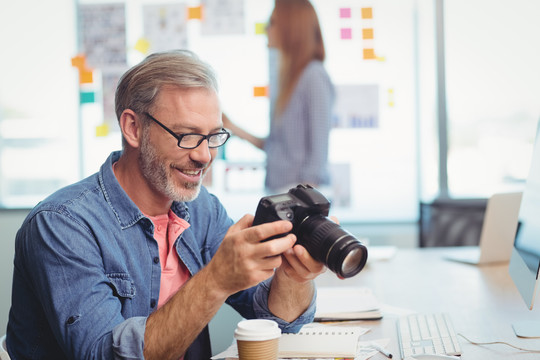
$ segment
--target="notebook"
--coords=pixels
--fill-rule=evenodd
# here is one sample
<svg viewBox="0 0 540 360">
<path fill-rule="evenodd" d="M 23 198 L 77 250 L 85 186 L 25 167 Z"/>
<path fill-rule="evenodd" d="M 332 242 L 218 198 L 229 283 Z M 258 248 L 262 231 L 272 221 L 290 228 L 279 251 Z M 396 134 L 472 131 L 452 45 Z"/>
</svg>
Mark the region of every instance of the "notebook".
<svg viewBox="0 0 540 360">
<path fill-rule="evenodd" d="M 365 320 L 373 320 L 382 318 L 380 304 L 371 289 L 365 287 L 343 286 L 338 287 L 317 287 L 317 297 L 315 321 L 319 322 L 338 321 Z"/>
<path fill-rule="evenodd" d="M 451 250 L 445 255 L 445 259 L 479 265 L 492 263 L 507 262 L 510 260 L 518 219 L 519 210 L 522 194 L 520 191 L 515 193 L 506 193 L 494 194 L 488 201 L 480 235 L 479 246 L 469 246 L 459 247 Z"/>
<path fill-rule="evenodd" d="M 295 358 L 297 359 L 304 358 L 308 359 L 327 358 L 333 359 L 338 358 L 345 358 L 352 359 L 357 357 L 359 349 L 359 337 L 369 331 L 369 328 L 355 327 L 348 327 L 308 324 L 303 327 L 298 334 L 283 333 L 279 340 L 279 344 L 278 359 Z M 226 360 L 238 359 L 238 350 L 236 341 L 233 341 L 230 347 L 219 354 L 212 356 L 212 359 L 228 359 Z"/>
<path fill-rule="evenodd" d="M 360 333 L 358 329 L 350 327 L 315 327 L 311 328 L 303 328 L 298 334 L 282 334 L 279 343 L 279 358 L 355 358 L 357 354 L 357 349 Z"/>
</svg>

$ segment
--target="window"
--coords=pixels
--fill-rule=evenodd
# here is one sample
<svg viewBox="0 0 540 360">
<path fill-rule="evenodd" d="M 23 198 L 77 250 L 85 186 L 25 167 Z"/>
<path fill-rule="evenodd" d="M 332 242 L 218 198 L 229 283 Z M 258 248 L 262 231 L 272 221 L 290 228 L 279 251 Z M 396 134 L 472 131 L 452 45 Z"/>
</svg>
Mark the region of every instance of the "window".
<svg viewBox="0 0 540 360">
<path fill-rule="evenodd" d="M 532 0 L 503 1 L 497 2 L 486 0 L 453 0 L 444 2 L 446 82 L 448 125 L 448 192 L 451 197 L 486 197 L 495 192 L 500 192 L 521 190 L 529 170 L 536 127 L 540 116 L 540 52 L 536 45 L 540 36 L 540 25 L 535 14 L 540 13 L 540 3 Z"/>
</svg>

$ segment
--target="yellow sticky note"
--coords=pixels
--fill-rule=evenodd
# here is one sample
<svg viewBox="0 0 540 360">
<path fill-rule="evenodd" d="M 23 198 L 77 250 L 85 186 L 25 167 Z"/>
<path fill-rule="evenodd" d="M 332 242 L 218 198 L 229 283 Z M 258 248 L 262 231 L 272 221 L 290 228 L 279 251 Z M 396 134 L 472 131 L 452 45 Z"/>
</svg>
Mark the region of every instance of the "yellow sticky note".
<svg viewBox="0 0 540 360">
<path fill-rule="evenodd" d="M 189 20 L 194 19 L 198 19 L 198 20 L 202 19 L 202 6 L 198 6 L 196 7 L 188 7 L 188 18 Z"/>
<path fill-rule="evenodd" d="M 375 54 L 374 49 L 372 49 L 366 48 L 368 49 L 363 49 L 363 59 L 367 60 L 370 59 L 374 59 L 376 58 Z"/>
<path fill-rule="evenodd" d="M 267 96 L 268 93 L 267 88 L 266 86 L 258 86 L 254 87 L 253 93 L 254 97 L 263 97 Z"/>
<path fill-rule="evenodd" d="M 135 49 L 143 54 L 147 54 L 150 47 L 150 43 L 147 39 L 143 38 L 140 38 L 136 43 L 134 47 Z"/>
<path fill-rule="evenodd" d="M 88 84 L 93 83 L 93 74 L 92 70 L 85 68 L 79 70 L 79 80 L 80 84 Z"/>
<path fill-rule="evenodd" d="M 109 125 L 105 123 L 104 124 L 97 126 L 96 127 L 96 137 L 104 137 L 108 135 L 109 133 Z"/>
<path fill-rule="evenodd" d="M 362 35 L 363 39 L 373 39 L 374 37 L 374 33 L 373 28 L 366 28 L 362 29 Z"/>
<path fill-rule="evenodd" d="M 361 13 L 362 19 L 372 19 L 373 17 L 373 12 L 371 7 L 361 8 Z"/>
<path fill-rule="evenodd" d="M 267 24 L 265 23 L 256 23 L 255 26 L 255 34 L 260 35 L 265 35 L 266 33 L 266 28 Z"/>
</svg>

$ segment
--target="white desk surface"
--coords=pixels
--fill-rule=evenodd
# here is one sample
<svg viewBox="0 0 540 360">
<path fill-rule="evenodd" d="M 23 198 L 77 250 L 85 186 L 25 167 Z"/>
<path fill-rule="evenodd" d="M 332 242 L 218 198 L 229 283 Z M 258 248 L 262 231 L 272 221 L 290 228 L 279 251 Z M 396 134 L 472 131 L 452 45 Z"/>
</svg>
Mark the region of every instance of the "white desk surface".
<svg viewBox="0 0 540 360">
<path fill-rule="evenodd" d="M 394 257 L 389 260 L 371 262 L 357 275 L 351 279 L 339 280 L 330 270 L 316 279 L 317 286 L 361 286 L 371 288 L 380 302 L 387 305 L 422 312 L 447 312 L 451 317 L 456 333 L 461 333 L 473 341 L 480 342 L 504 341 L 520 347 L 540 350 L 540 339 L 526 339 L 516 337 L 511 326 L 512 322 L 523 320 L 540 320 L 540 301 L 536 304 L 535 309 L 529 311 L 508 274 L 508 264 L 478 266 L 449 261 L 442 258 L 447 248 L 426 248 L 422 249 L 399 249 Z M 540 359 L 540 353 L 527 353 L 516 350 L 505 345 L 488 345 L 482 346 L 472 345 L 459 336 L 463 354 L 462 359 L 494 360 L 499 359 L 513 360 Z M 388 348 L 394 355 L 394 359 L 401 359 L 397 340 L 396 315 L 385 315 L 382 320 L 362 322 L 362 326 L 369 327 L 371 331 L 362 336 L 362 340 L 391 338 Z M 381 354 L 378 354 L 371 359 L 388 359 Z"/>
</svg>

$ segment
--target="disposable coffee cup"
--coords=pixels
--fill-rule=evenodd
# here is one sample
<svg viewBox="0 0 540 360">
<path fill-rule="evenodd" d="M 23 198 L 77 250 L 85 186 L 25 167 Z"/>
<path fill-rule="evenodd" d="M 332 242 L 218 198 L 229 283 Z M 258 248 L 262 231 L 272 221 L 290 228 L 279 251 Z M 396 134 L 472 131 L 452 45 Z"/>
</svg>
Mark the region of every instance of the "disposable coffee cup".
<svg viewBox="0 0 540 360">
<path fill-rule="evenodd" d="M 281 335 L 281 331 L 275 321 L 260 319 L 246 320 L 239 322 L 235 331 L 234 336 L 237 342 L 239 356 L 239 360 L 276 360 L 278 356 L 279 339 Z"/>
</svg>

